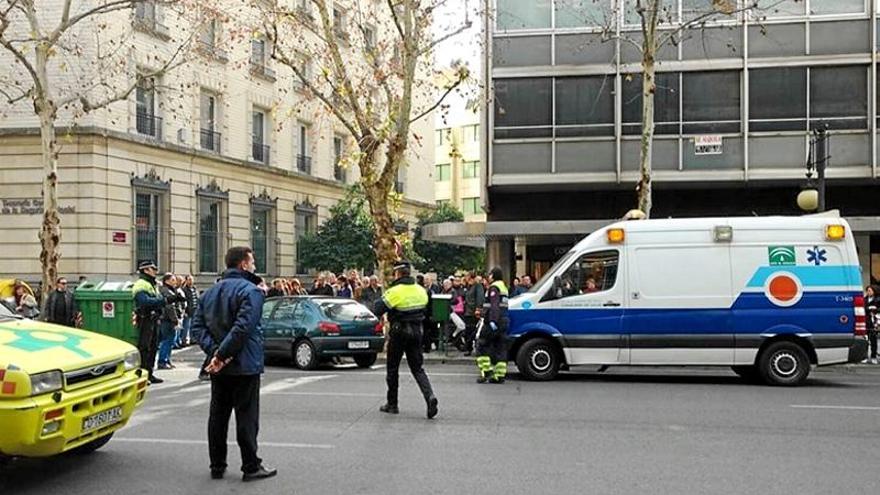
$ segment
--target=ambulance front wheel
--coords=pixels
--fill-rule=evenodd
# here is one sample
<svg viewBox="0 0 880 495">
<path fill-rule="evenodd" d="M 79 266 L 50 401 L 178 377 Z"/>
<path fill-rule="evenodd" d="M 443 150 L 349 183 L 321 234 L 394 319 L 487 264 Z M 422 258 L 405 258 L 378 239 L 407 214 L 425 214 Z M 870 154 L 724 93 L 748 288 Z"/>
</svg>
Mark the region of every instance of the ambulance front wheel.
<svg viewBox="0 0 880 495">
<path fill-rule="evenodd" d="M 561 364 L 561 358 L 556 348 L 551 342 L 544 339 L 532 339 L 523 344 L 517 352 L 516 363 L 519 371 L 525 379 L 536 381 L 545 381 L 554 379 L 557 375 Z"/>
<path fill-rule="evenodd" d="M 769 345 L 760 355 L 758 359 L 758 365 L 762 377 L 767 384 L 779 386 L 793 386 L 798 385 L 805 381 L 810 370 L 810 362 L 807 354 L 802 347 L 795 343 L 787 341 L 780 341 Z"/>
<path fill-rule="evenodd" d="M 105 445 L 110 441 L 113 436 L 113 432 L 109 434 L 91 441 L 85 444 L 75 448 L 69 451 L 70 454 L 75 455 L 82 455 L 89 454 L 99 449 Z"/>
</svg>

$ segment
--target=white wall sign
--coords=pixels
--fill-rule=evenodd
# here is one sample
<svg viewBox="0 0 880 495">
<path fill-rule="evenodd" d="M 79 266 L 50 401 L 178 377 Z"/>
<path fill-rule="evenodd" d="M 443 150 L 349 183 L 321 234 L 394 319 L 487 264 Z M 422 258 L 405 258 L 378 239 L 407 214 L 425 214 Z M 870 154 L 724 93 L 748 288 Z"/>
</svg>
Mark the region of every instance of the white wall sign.
<svg viewBox="0 0 880 495">
<path fill-rule="evenodd" d="M 719 155 L 723 153 L 722 142 L 722 136 L 718 135 L 703 135 L 694 137 L 694 151 L 695 155 Z"/>
</svg>

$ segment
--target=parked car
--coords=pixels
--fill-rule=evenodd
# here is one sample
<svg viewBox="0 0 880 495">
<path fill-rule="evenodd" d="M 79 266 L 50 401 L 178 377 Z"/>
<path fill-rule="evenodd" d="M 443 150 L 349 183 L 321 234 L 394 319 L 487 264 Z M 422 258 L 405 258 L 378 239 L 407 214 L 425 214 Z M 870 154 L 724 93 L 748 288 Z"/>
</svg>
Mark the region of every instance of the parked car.
<svg viewBox="0 0 880 495">
<path fill-rule="evenodd" d="M 291 358 L 297 368 L 308 370 L 316 368 L 319 363 L 337 357 L 352 357 L 359 367 L 368 367 L 374 364 L 384 345 L 383 326 L 377 317 L 363 305 L 351 299 L 305 296 L 288 296 L 267 299 L 263 307 L 262 325 L 265 337 L 265 350 L 267 356 Z"/>
</svg>

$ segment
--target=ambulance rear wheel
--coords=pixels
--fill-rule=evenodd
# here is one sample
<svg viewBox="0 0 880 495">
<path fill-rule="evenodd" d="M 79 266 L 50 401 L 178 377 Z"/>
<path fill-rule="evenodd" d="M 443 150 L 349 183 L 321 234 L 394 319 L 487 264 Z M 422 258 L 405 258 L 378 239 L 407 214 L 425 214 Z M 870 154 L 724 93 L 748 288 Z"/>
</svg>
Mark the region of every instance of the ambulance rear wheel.
<svg viewBox="0 0 880 495">
<path fill-rule="evenodd" d="M 778 386 L 795 386 L 804 382 L 810 370 L 810 362 L 807 354 L 802 347 L 792 342 L 780 341 L 770 345 L 759 355 L 758 364 L 761 376 L 767 384 Z"/>
<path fill-rule="evenodd" d="M 536 381 L 546 381 L 554 379 L 557 375 L 561 364 L 561 358 L 557 350 L 552 343 L 544 339 L 534 339 L 526 342 L 519 350 L 516 357 L 516 363 L 519 371 L 525 379 Z"/>
<path fill-rule="evenodd" d="M 99 449 L 105 445 L 110 441 L 113 436 L 113 432 L 109 434 L 91 441 L 87 443 L 75 448 L 69 451 L 70 454 L 75 455 L 82 455 L 89 454 Z"/>
</svg>

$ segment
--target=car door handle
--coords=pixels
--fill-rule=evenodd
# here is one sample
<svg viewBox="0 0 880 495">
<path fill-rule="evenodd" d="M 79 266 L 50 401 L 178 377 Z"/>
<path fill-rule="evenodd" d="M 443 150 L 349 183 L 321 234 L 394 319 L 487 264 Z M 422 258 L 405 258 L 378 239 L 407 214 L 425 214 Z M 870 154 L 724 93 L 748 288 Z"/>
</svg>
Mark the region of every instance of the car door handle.
<svg viewBox="0 0 880 495">
<path fill-rule="evenodd" d="M 604 307 L 617 307 L 621 306 L 621 303 L 612 301 L 608 301 L 603 304 Z"/>
</svg>

